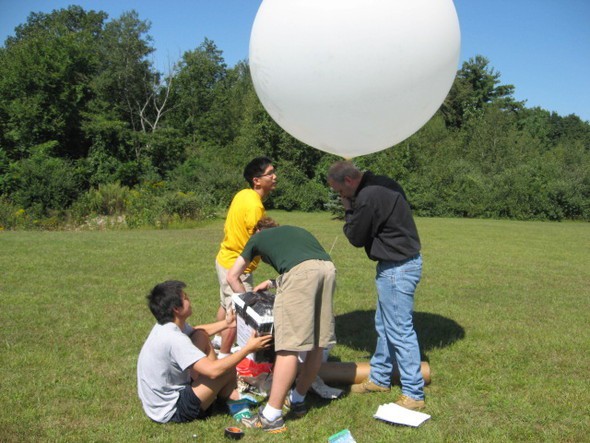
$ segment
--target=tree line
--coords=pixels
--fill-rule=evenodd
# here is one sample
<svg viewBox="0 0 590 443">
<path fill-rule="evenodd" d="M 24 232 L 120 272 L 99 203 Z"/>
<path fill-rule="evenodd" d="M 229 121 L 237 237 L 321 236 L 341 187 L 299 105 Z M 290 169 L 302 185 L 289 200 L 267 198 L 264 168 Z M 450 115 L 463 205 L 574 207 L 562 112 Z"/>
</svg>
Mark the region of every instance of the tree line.
<svg viewBox="0 0 590 443">
<path fill-rule="evenodd" d="M 104 216 L 126 226 L 164 226 L 175 221 L 213 217 L 225 210 L 233 194 L 245 185 L 240 173 L 248 160 L 259 155 L 270 156 L 276 164 L 280 182 L 266 206 L 270 208 L 310 211 L 337 209 L 338 202 L 325 183 L 326 169 L 337 157 L 306 146 L 283 131 L 268 115 L 255 95 L 246 60 L 227 67 L 221 50 L 208 38 L 186 53 L 164 73 L 156 71 L 151 57 L 154 50 L 149 24 L 131 10 L 110 21 L 106 13 L 73 6 L 48 13 L 32 13 L 0 47 L 0 227 L 5 229 L 80 225 Z M 500 75 L 481 54 L 464 62 L 445 101 L 430 121 L 416 134 L 392 148 L 354 159 L 357 166 L 394 177 L 403 185 L 415 213 L 420 216 L 498 218 L 529 220 L 590 220 L 590 124 L 575 115 L 562 116 L 538 107 L 530 108 L 513 98 L 514 86 L 501 83 Z"/>
</svg>

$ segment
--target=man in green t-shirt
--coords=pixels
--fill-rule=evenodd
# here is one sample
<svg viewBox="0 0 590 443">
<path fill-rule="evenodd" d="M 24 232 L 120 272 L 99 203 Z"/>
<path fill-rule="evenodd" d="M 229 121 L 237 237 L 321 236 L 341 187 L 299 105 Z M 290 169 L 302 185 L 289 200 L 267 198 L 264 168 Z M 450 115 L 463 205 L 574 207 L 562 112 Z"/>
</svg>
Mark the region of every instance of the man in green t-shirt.
<svg viewBox="0 0 590 443">
<path fill-rule="evenodd" d="M 255 233 L 249 240 L 227 275 L 227 281 L 235 293 L 246 292 L 239 277 L 254 257 L 258 256 L 280 274 L 276 280 L 268 280 L 255 287 L 254 292 L 276 287 L 276 296 L 273 309 L 276 359 L 274 367 L 272 385 L 268 402 L 250 422 L 243 421 L 247 426 L 261 428 L 266 431 L 276 433 L 286 431 L 281 411 L 284 404 L 295 415 L 300 417 L 306 413 L 305 396 L 320 369 L 324 348 L 335 342 L 334 319 L 332 308 L 336 271 L 329 255 L 314 236 L 303 228 L 292 226 L 279 226 L 272 219 L 265 217 L 257 223 Z M 298 353 L 308 351 L 294 390 L 288 392 L 295 380 L 298 368 Z"/>
</svg>

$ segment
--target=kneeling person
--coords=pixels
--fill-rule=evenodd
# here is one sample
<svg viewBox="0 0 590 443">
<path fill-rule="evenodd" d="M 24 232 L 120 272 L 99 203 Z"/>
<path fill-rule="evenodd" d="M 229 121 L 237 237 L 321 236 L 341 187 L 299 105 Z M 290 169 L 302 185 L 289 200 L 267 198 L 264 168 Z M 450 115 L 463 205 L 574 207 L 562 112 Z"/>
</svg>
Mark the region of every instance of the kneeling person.
<svg viewBox="0 0 590 443">
<path fill-rule="evenodd" d="M 271 218 L 262 218 L 256 226 L 255 233 L 249 240 L 227 275 L 228 282 L 234 292 L 243 293 L 245 289 L 239 277 L 254 257 L 258 256 L 280 274 L 275 282 L 268 280 L 255 287 L 254 291 L 265 290 L 276 285 L 276 296 L 273 309 L 274 319 L 276 357 L 269 400 L 265 408 L 261 408 L 258 415 L 251 420 L 243 420 L 247 426 L 257 427 L 269 432 L 282 432 L 286 430 L 281 409 L 285 405 L 297 416 L 303 416 L 307 411 L 303 400 L 318 373 L 322 362 L 323 350 L 330 344 L 335 342 L 335 323 L 332 309 L 336 270 L 329 255 L 314 236 L 303 228 L 292 226 L 278 226 Z M 294 390 L 288 392 L 295 380 L 298 368 L 298 353 L 308 351 Z"/>
<path fill-rule="evenodd" d="M 254 398 L 242 397 L 236 389 L 236 375 L 235 366 L 248 354 L 268 347 L 271 336 L 252 337 L 242 349 L 226 358 L 218 360 L 209 340 L 210 336 L 230 327 L 235 327 L 235 316 L 231 312 L 224 320 L 192 328 L 186 321 L 192 313 L 191 303 L 184 290 L 186 285 L 179 281 L 167 281 L 155 286 L 147 296 L 149 308 L 157 321 L 145 342 L 139 355 L 137 367 L 138 394 L 142 402 L 143 408 L 148 417 L 159 423 L 174 422 L 185 422 L 205 417 L 210 406 L 217 397 L 226 400 L 230 413 L 238 420 L 251 417 L 248 407 L 254 402 Z"/>
</svg>

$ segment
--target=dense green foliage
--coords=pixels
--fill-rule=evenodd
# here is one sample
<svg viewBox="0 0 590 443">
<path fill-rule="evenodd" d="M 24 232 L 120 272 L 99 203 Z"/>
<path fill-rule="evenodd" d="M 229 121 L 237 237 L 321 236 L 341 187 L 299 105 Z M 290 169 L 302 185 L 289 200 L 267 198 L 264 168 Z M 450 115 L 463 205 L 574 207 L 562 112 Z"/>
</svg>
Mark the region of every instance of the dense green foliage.
<svg viewBox="0 0 590 443">
<path fill-rule="evenodd" d="M 34 12 L 0 48 L 0 228 L 44 226 L 67 221 L 78 224 L 98 216 L 112 216 L 109 205 L 91 203 L 109 186 L 125 194 L 117 209 L 127 225 L 165 225 L 169 220 L 209 216 L 226 207 L 233 194 L 244 185 L 241 174 L 244 164 L 256 155 L 271 156 L 279 172 L 279 186 L 266 205 L 271 208 L 311 211 L 335 206 L 325 182 L 325 170 L 336 157 L 306 146 L 284 132 L 266 113 L 255 94 L 246 61 L 228 68 L 218 47 L 208 39 L 186 54 L 164 74 L 157 71 L 150 60 L 153 50 L 149 24 L 132 11 L 109 21 L 107 14 L 72 6 L 47 14 Z M 391 149 L 355 159 L 360 166 L 396 177 L 406 189 L 414 209 L 419 215 L 554 220 L 573 219 L 590 220 L 590 124 L 573 115 L 564 117 L 540 108 L 528 108 L 513 98 L 514 86 L 500 84 L 500 74 L 479 54 L 463 64 L 451 90 L 437 114 L 416 134 Z"/>
</svg>

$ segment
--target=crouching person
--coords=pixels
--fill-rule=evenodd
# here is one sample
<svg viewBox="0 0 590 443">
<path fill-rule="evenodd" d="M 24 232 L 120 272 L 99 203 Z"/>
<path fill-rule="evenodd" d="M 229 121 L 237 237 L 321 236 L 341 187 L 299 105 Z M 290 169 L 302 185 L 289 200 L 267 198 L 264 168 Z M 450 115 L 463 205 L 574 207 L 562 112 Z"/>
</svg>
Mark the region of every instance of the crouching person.
<svg viewBox="0 0 590 443">
<path fill-rule="evenodd" d="M 246 292 L 240 276 L 254 257 L 258 256 L 280 274 L 276 282 L 268 280 L 255 287 L 254 291 L 265 290 L 276 285 L 276 296 L 273 309 L 274 319 L 276 360 L 274 366 L 272 383 L 268 402 L 252 419 L 243 420 L 244 426 L 259 428 L 272 434 L 287 431 L 281 412 L 284 405 L 291 414 L 300 417 L 306 414 L 305 396 L 320 370 L 324 349 L 335 342 L 333 307 L 333 298 L 335 287 L 336 270 L 329 255 L 314 236 L 303 228 L 292 226 L 279 226 L 272 219 L 265 217 L 259 221 L 252 235 L 227 275 L 227 281 L 234 292 Z M 297 376 L 299 352 L 307 353 L 294 389 L 290 389 Z"/>
<path fill-rule="evenodd" d="M 236 375 L 235 366 L 248 354 L 268 347 L 272 336 L 252 337 L 241 350 L 223 359 L 218 360 L 211 345 L 209 337 L 229 327 L 235 327 L 235 317 L 231 311 L 225 319 L 211 324 L 192 327 L 186 322 L 192 313 L 191 303 L 184 289 L 186 285 L 179 281 L 167 281 L 155 286 L 147 296 L 149 308 L 157 321 L 140 351 L 137 367 L 138 394 L 146 414 L 153 420 L 160 423 L 173 422 L 186 422 L 206 417 L 213 402 L 218 398 L 226 401 L 230 413 L 238 421 L 251 417 L 248 407 L 255 403 L 253 398 L 241 395 L 236 389 Z"/>
</svg>

